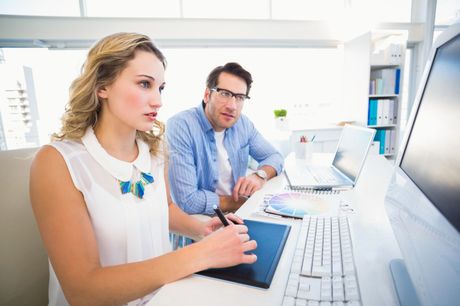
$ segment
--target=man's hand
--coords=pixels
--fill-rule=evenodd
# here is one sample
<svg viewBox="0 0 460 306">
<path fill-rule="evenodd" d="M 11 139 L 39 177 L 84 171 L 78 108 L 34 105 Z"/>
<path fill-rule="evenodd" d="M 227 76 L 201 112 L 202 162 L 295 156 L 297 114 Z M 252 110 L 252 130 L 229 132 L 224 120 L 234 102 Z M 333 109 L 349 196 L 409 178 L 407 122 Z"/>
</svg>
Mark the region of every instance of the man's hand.
<svg viewBox="0 0 460 306">
<path fill-rule="evenodd" d="M 261 178 L 257 175 L 255 174 L 251 174 L 251 175 L 244 177 L 240 177 L 235 185 L 232 195 L 234 201 L 239 201 L 237 200 L 241 197 L 247 197 L 251 196 L 254 192 L 260 189 L 261 189 L 265 182 L 265 180 Z"/>
</svg>

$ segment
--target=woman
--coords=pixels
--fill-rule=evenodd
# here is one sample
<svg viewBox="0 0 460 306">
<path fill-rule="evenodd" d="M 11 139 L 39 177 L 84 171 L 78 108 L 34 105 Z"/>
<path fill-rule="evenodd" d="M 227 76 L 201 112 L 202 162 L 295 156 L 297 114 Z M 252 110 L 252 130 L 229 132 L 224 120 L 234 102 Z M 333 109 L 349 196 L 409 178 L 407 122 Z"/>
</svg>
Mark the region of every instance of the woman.
<svg viewBox="0 0 460 306">
<path fill-rule="evenodd" d="M 227 216 L 234 224 L 217 231 L 222 224 L 216 217 L 203 224 L 182 212 L 172 201 L 169 195 L 168 178 L 164 145 L 162 141 L 163 125 L 155 119 L 161 104 L 161 92 L 165 85 L 164 78 L 165 58 L 146 36 L 130 33 L 119 33 L 104 38 L 90 50 L 80 76 L 72 83 L 69 102 L 60 133 L 54 135 L 54 141 L 38 152 L 31 168 L 31 201 L 41 234 L 50 259 L 50 305 L 134 305 L 145 304 L 161 286 L 204 269 L 256 262 L 256 256 L 243 253 L 255 249 L 256 243 L 248 238 L 247 229 L 239 218 L 233 215 Z M 193 237 L 205 237 L 198 242 L 171 253 L 168 236 L 169 230 Z"/>
</svg>

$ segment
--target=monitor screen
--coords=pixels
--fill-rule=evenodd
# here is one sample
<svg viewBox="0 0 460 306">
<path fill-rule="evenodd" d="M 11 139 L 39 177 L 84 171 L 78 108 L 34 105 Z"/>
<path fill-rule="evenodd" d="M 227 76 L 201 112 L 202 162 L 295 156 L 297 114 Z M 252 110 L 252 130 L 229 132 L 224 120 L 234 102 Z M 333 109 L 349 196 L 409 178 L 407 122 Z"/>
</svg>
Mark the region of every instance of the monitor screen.
<svg viewBox="0 0 460 306">
<path fill-rule="evenodd" d="M 400 167 L 406 174 L 450 223 L 460 232 L 460 34 L 447 43 L 438 48 L 422 94 L 420 103 L 401 161 Z"/>
<path fill-rule="evenodd" d="M 345 126 L 341 134 L 341 137 L 339 141 L 337 150 L 332 164 L 344 174 L 355 184 L 363 165 L 371 143 L 374 137 L 375 131 L 374 129 L 370 129 L 352 126 Z"/>
<path fill-rule="evenodd" d="M 389 264 L 401 305 L 457 305 L 460 300 L 460 210 L 460 52 L 460 23 L 451 26 L 442 33 L 436 42 L 425 72 L 421 81 L 420 86 L 396 166 L 385 197 L 385 207 L 404 261 L 394 260 Z"/>
</svg>

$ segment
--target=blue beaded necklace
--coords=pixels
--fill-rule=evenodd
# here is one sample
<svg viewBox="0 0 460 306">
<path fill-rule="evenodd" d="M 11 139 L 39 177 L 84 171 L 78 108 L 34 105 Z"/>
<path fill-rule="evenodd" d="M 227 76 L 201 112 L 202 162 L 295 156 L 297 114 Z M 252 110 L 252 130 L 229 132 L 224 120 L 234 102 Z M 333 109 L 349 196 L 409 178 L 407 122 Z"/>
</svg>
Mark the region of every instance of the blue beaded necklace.
<svg viewBox="0 0 460 306">
<path fill-rule="evenodd" d="M 149 173 L 140 172 L 140 178 L 141 179 L 136 182 L 131 182 L 131 180 L 127 181 L 122 181 L 118 180 L 122 194 L 125 194 L 130 192 L 134 195 L 141 199 L 143 198 L 145 189 L 144 186 L 150 184 L 154 182 L 154 177 Z"/>
</svg>

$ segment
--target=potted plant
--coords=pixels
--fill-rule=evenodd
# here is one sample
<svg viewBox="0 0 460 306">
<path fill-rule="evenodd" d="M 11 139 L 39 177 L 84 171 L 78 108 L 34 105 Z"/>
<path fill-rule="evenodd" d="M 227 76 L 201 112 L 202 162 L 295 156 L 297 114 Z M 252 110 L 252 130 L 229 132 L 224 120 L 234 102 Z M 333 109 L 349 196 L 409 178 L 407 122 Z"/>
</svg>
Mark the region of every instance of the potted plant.
<svg viewBox="0 0 460 306">
<path fill-rule="evenodd" d="M 275 119 L 281 118 L 279 119 L 282 121 L 284 121 L 286 118 L 287 114 L 287 110 L 283 109 L 277 109 L 275 110 L 274 111 Z"/>
<path fill-rule="evenodd" d="M 276 127 L 281 130 L 287 130 L 287 110 L 285 109 L 275 109 L 274 111 Z"/>
</svg>

